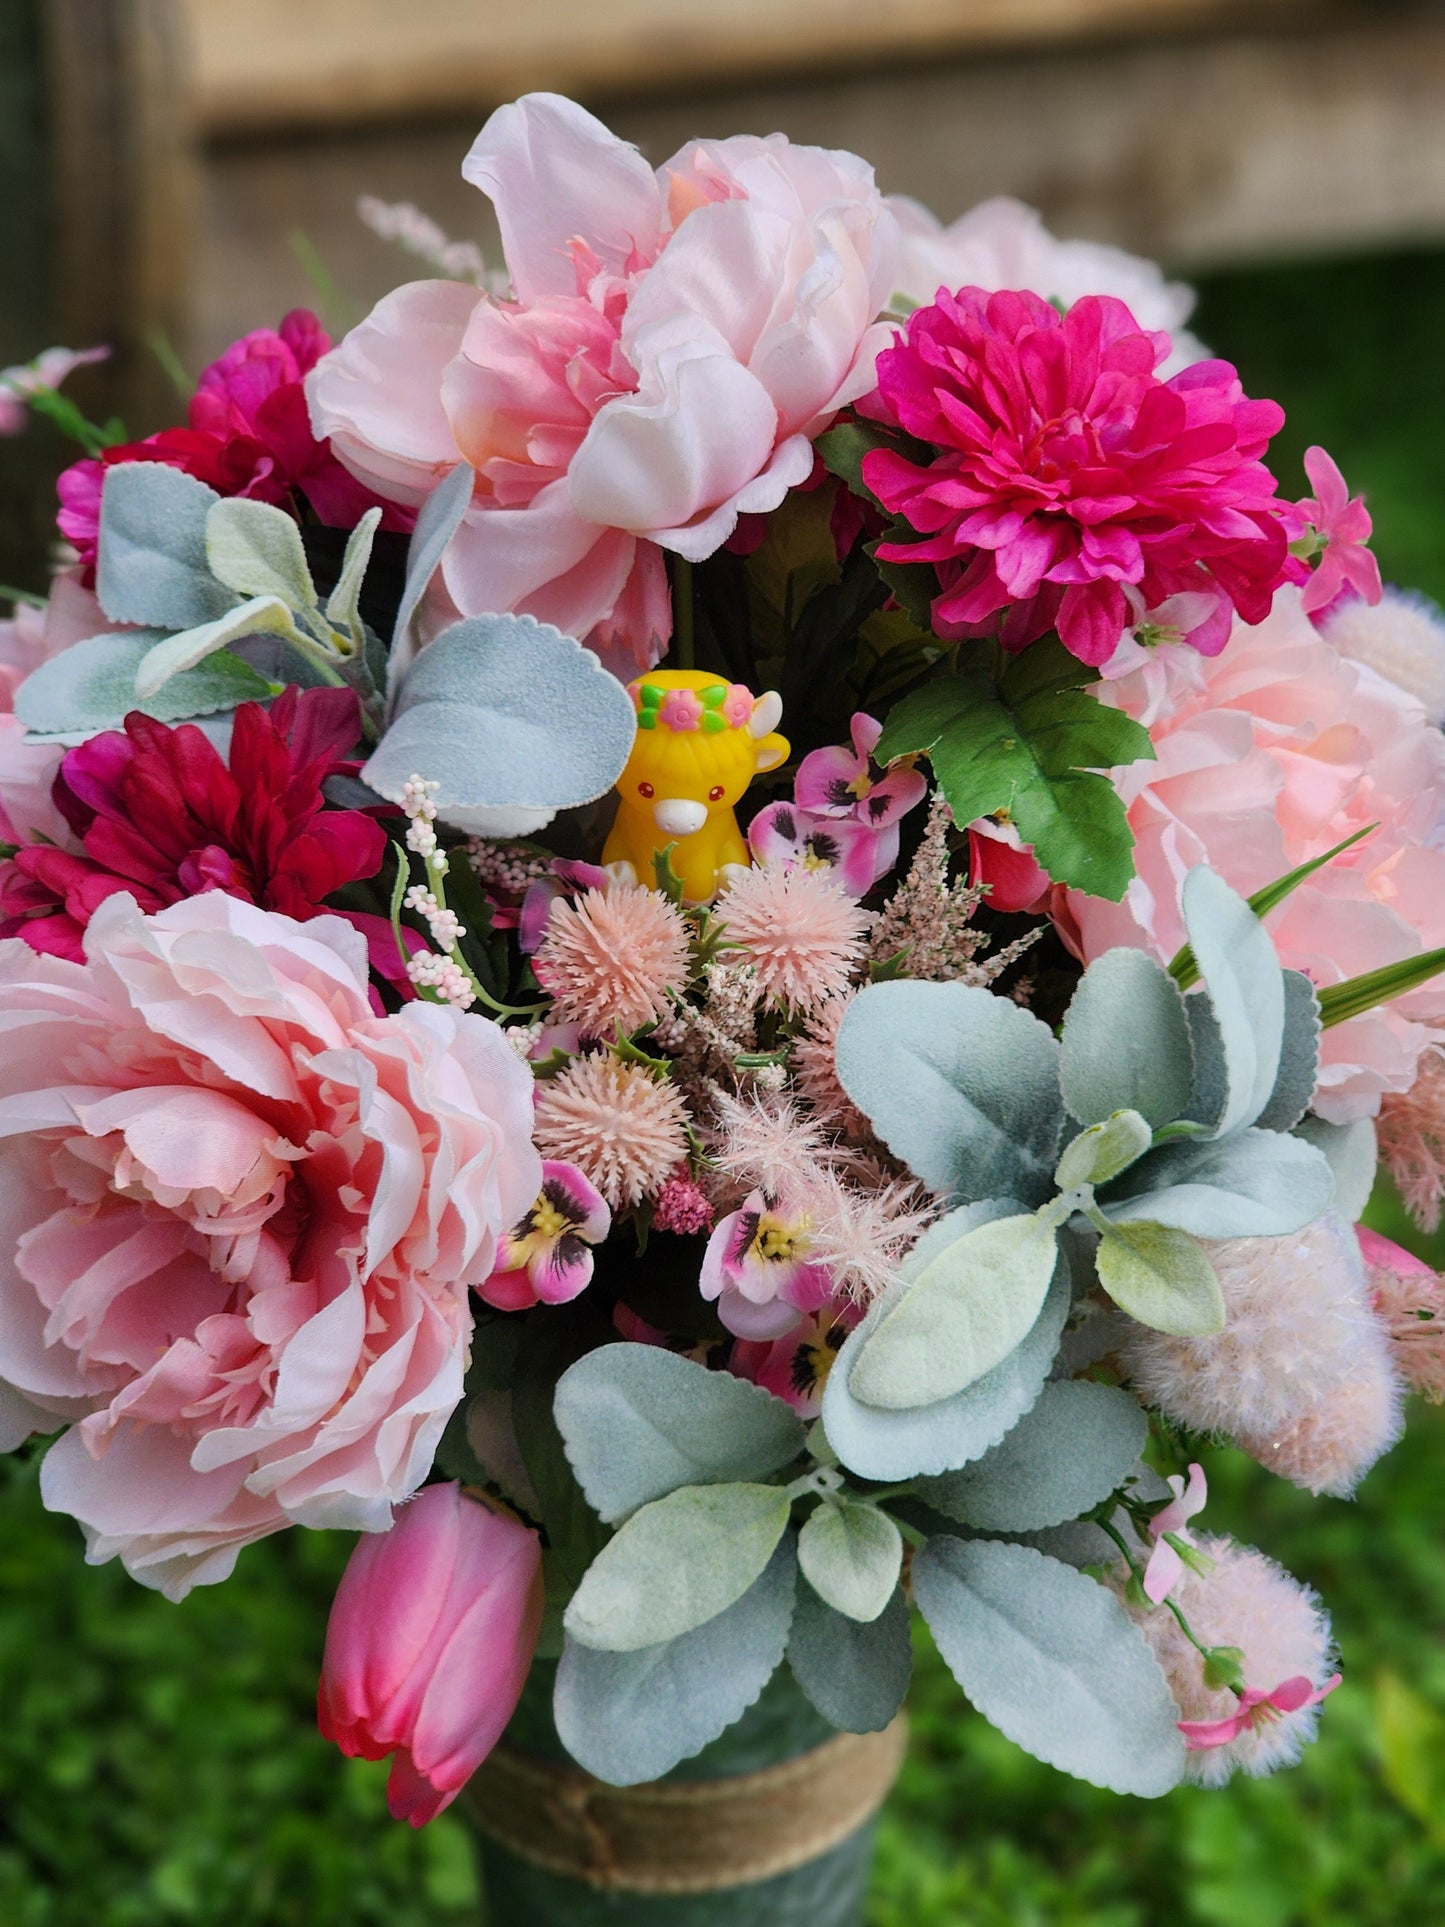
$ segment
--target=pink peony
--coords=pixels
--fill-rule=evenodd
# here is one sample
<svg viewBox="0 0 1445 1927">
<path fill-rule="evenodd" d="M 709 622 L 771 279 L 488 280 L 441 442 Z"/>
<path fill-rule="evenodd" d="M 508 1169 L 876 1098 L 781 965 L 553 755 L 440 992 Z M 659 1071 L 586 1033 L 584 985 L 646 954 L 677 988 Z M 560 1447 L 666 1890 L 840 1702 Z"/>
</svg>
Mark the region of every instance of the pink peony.
<svg viewBox="0 0 1445 1927">
<path fill-rule="evenodd" d="M 394 1753 L 387 1799 L 393 1816 L 419 1827 L 445 1809 L 495 1745 L 517 1705 L 537 1645 L 543 1608 L 541 1549 L 536 1533 L 513 1517 L 467 1497 L 456 1484 L 431 1485 L 402 1508 L 389 1532 L 364 1538 L 351 1556 L 330 1612 L 318 1699 L 320 1732 L 349 1756 L 378 1759 Z"/>
<path fill-rule="evenodd" d="M 890 448 L 864 457 L 863 479 L 885 507 L 925 539 L 881 544 L 880 559 L 936 565 L 942 590 L 933 605 L 934 627 L 945 638 L 996 635 L 1017 650 L 1055 626 L 1067 649 L 1087 664 L 1106 663 L 1124 632 L 1177 596 L 1190 594 L 1186 639 L 1204 654 L 1217 654 L 1227 639 L 1231 610 L 1260 621 L 1289 566 L 1288 543 L 1298 512 L 1275 500 L 1276 482 L 1260 458 L 1284 419 L 1277 403 L 1246 399 L 1234 368 L 1220 361 L 1199 363 L 1162 382 L 1154 372 L 1169 350 L 1168 336 L 1144 331 L 1122 301 L 1086 295 L 1063 316 L 1037 295 L 966 288 L 914 313 L 896 344 L 878 357 L 878 389 L 860 411 L 927 443 L 936 452 L 925 466 Z"/>
<path fill-rule="evenodd" d="M 303 496 L 323 523 L 350 529 L 375 501 L 312 432 L 301 382 L 331 344 L 315 315 L 298 309 L 285 316 L 278 330 L 252 330 L 203 371 L 189 406 L 187 427 L 166 429 L 139 442 L 118 445 L 69 467 L 59 478 L 59 529 L 75 548 L 87 573 L 95 567 L 103 486 L 107 469 L 118 463 L 153 460 L 183 469 L 225 496 L 241 496 L 290 507 L 294 491 Z M 382 526 L 409 529 L 412 518 L 388 503 Z"/>
<path fill-rule="evenodd" d="M 656 172 L 582 108 L 555 95 L 533 94 L 494 113 L 462 170 L 495 204 L 516 298 L 502 301 L 457 282 L 415 282 L 392 293 L 322 362 L 307 383 L 314 426 L 357 477 L 392 501 L 417 506 L 460 459 L 476 470 L 473 505 L 442 563 L 446 591 L 463 614 L 521 609 L 589 641 L 627 676 L 659 659 L 672 629 L 663 551 L 698 561 L 724 545 L 741 515 L 770 511 L 813 470 L 811 437 L 870 386 L 883 331 L 874 325 L 893 285 L 898 232 L 865 164 L 852 155 L 790 145 L 782 135 L 691 142 Z"/>
<path fill-rule="evenodd" d="M 0 1099 L 4 1269 L 0 1271 L 0 1379 L 37 1412 L 77 1421 L 44 1459 L 45 1504 L 79 1519 L 94 1563 L 119 1555 L 134 1576 L 174 1597 L 229 1575 L 241 1546 L 291 1524 L 380 1531 L 427 1474 L 442 1430 L 460 1397 L 472 1328 L 469 1290 L 489 1276 L 500 1236 L 538 1195 L 541 1166 L 531 1144 L 532 1078 L 500 1031 L 483 1018 L 420 1002 L 379 1018 L 368 1005 L 365 943 L 344 921 L 321 917 L 303 925 L 214 891 L 145 917 L 130 897 L 111 897 L 89 921 L 82 964 L 0 943 Z"/>
<path fill-rule="evenodd" d="M 1130 650 L 1115 667 L 1138 664 L 1103 685 L 1103 696 L 1149 726 L 1159 759 L 1113 772 L 1129 810 L 1138 872 L 1120 904 L 1063 892 L 1054 905 L 1061 931 L 1085 961 L 1118 944 L 1145 948 L 1167 961 L 1185 939 L 1176 901 L 1183 876 L 1204 861 L 1246 895 L 1374 822 L 1381 828 L 1305 882 L 1268 920 L 1281 960 L 1324 986 L 1445 944 L 1445 852 L 1437 847 L 1445 791 L 1445 743 L 1414 700 L 1365 667 L 1342 658 L 1301 612 L 1299 594 L 1286 587 L 1264 624 L 1236 627 L 1227 652 L 1213 661 L 1174 647 Z M 1430 1034 L 1425 1022 L 1445 1020 L 1445 980 L 1437 979 L 1413 994 L 1324 1032 L 1316 1110 L 1334 1122 L 1375 1113 L 1383 1093 L 1408 1091 Z"/>
</svg>

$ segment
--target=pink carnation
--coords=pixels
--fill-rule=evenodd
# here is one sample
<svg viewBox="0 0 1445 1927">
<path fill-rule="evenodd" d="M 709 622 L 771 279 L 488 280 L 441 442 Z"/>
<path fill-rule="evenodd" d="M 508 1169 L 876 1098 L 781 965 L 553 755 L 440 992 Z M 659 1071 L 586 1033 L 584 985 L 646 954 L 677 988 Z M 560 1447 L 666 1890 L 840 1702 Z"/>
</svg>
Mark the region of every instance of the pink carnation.
<svg viewBox="0 0 1445 1927">
<path fill-rule="evenodd" d="M 463 614 L 520 609 L 585 638 L 627 677 L 660 658 L 672 628 L 663 552 L 700 561 L 728 541 L 741 515 L 771 511 L 814 467 L 810 438 L 873 383 L 873 359 L 886 334 L 874 324 L 893 286 L 898 232 L 865 163 L 847 154 L 791 145 L 782 135 L 691 142 L 657 171 L 583 109 L 555 95 L 532 94 L 492 115 L 462 170 L 496 208 L 516 298 L 502 301 L 459 282 L 417 282 L 395 291 L 321 363 L 308 382 L 313 424 L 354 474 L 391 500 L 417 506 L 460 460 L 475 469 L 473 505 L 442 563 L 445 589 Z"/>
<path fill-rule="evenodd" d="M 1213 661 L 1173 647 L 1132 651 L 1115 666 L 1139 665 L 1103 684 L 1103 696 L 1149 726 L 1158 758 L 1113 772 L 1129 810 L 1138 873 L 1118 905 L 1070 891 L 1055 898 L 1060 930 L 1086 961 L 1119 944 L 1145 948 L 1167 961 L 1184 940 L 1177 890 L 1190 867 L 1205 862 L 1246 895 L 1372 823 L 1381 827 L 1305 882 L 1268 920 L 1282 962 L 1324 986 L 1445 944 L 1445 852 L 1436 847 L 1445 795 L 1445 743 L 1414 700 L 1363 665 L 1343 659 L 1301 612 L 1298 591 L 1286 587 L 1264 624 L 1236 627 L 1228 650 Z M 1324 1032 L 1316 1109 L 1335 1122 L 1375 1113 L 1383 1093 L 1408 1091 L 1431 1033 L 1425 1024 L 1445 1019 L 1445 980 L 1437 979 L 1414 993 Z"/>
<path fill-rule="evenodd" d="M 1227 639 L 1231 611 L 1259 622 L 1289 569 L 1288 544 L 1299 515 L 1275 499 L 1276 482 L 1260 458 L 1285 418 L 1277 403 L 1247 399 L 1232 365 L 1200 362 L 1163 381 L 1154 372 L 1169 352 L 1168 335 L 1144 331 L 1122 301 L 1086 295 L 1063 315 L 1035 294 L 964 289 L 914 313 L 895 345 L 878 357 L 878 389 L 861 411 L 928 444 L 937 452 L 924 466 L 895 449 L 877 449 L 864 458 L 863 479 L 885 507 L 925 539 L 881 544 L 880 559 L 935 565 L 942 589 L 933 606 L 934 628 L 945 638 L 996 635 L 1016 650 L 1056 627 L 1066 647 L 1086 664 L 1106 663 L 1126 629 L 1187 591 L 1186 639 L 1204 654 L 1217 654 Z"/>
<path fill-rule="evenodd" d="M 303 925 L 214 891 L 145 918 L 129 897 L 111 897 L 89 921 L 83 965 L 1 943 L 0 1198 L 7 1265 L 0 1273 L 0 1387 L 12 1432 L 19 1412 L 41 1429 L 77 1420 L 46 1456 L 41 1482 L 46 1504 L 81 1521 L 93 1563 L 119 1555 L 133 1575 L 173 1596 L 229 1574 L 240 1546 L 292 1524 L 380 1531 L 429 1470 L 440 1435 L 460 1396 L 472 1329 L 469 1290 L 489 1277 L 499 1239 L 537 1197 L 542 1169 L 531 1143 L 531 1074 L 490 1021 L 427 1003 L 375 1018 L 368 1001 L 366 945 L 344 921 L 322 917 Z"/>
</svg>

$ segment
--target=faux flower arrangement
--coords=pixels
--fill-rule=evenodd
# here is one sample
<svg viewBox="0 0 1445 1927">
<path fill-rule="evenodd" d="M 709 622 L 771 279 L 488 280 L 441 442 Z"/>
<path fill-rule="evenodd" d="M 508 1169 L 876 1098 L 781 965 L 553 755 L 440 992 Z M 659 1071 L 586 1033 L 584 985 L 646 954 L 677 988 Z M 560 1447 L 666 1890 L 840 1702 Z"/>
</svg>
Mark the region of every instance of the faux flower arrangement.
<svg viewBox="0 0 1445 1927">
<path fill-rule="evenodd" d="M 693 142 L 657 171 L 571 102 L 533 95 L 492 116 L 464 166 L 499 214 L 506 276 L 436 236 L 450 276 L 402 286 L 335 346 L 307 314 L 242 340 L 202 376 L 186 425 L 135 443 L 96 429 L 60 488 L 67 553 L 48 600 L 6 626 L 0 745 L 0 1425 L 7 1448 L 45 1434 L 45 1502 L 169 1598 L 227 1577 L 246 1543 L 292 1525 L 361 1532 L 327 1634 L 319 1717 L 346 1753 L 392 1757 L 391 1810 L 419 1825 L 451 1803 L 502 1735 L 536 1660 L 555 1662 L 554 1727 L 576 1763 L 615 1786 L 655 1781 L 737 1722 L 781 1666 L 833 1727 L 878 1732 L 904 1699 L 914 1604 L 976 1710 L 1036 1756 L 1096 1784 L 1147 1796 L 1295 1760 L 1339 1679 L 1322 1604 L 1261 1552 L 1201 1529 L 1208 1444 L 1228 1440 L 1305 1489 L 1346 1495 L 1399 1434 L 1406 1391 L 1445 1392 L 1445 1296 L 1435 1275 L 1358 1223 L 1383 1149 L 1423 1222 L 1445 1197 L 1445 626 L 1378 580 L 1367 514 L 1321 449 L 1292 501 L 1266 462 L 1283 415 L 1183 332 L 1188 299 L 1145 262 L 1054 240 L 1013 203 L 991 203 L 950 228 L 878 191 L 863 161 L 770 138 Z M 55 355 L 0 378 L 10 400 L 73 426 Z"/>
</svg>

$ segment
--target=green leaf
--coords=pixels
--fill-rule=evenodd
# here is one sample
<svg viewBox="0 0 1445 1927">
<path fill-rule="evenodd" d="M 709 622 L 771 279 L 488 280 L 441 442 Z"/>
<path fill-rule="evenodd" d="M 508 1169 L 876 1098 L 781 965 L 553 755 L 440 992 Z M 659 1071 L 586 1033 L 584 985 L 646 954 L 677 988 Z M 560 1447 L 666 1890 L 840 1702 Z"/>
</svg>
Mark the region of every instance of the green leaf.
<svg viewBox="0 0 1445 1927">
<path fill-rule="evenodd" d="M 780 1399 L 729 1372 L 716 1372 L 658 1346 L 611 1343 L 588 1354 L 564 1373 L 557 1386 L 554 1411 L 569 1459 L 591 1504 L 610 1523 L 682 1486 L 762 1479 L 799 1456 L 806 1442 L 802 1420 Z"/>
<path fill-rule="evenodd" d="M 1083 1124 L 1095 1123 L 1125 1108 L 1138 1112 L 1156 1129 L 1182 1116 L 1189 1104 L 1194 1059 L 1184 998 L 1161 965 L 1141 950 L 1119 947 L 1101 954 L 1084 972 L 1067 1011 L 1061 1035 L 1060 1084 L 1066 1107 Z"/>
<path fill-rule="evenodd" d="M 366 646 L 366 630 L 360 611 L 359 598 L 371 556 L 376 531 L 382 516 L 380 506 L 367 511 L 348 538 L 337 582 L 325 606 L 325 619 L 332 628 L 348 635 L 355 651 L 362 652 Z"/>
<path fill-rule="evenodd" d="M 293 645 L 315 652 L 315 646 L 296 628 L 288 604 L 279 598 L 263 596 L 235 607 L 212 622 L 172 634 L 149 648 L 137 667 L 135 693 L 143 701 L 151 700 L 172 677 L 191 669 L 211 655 L 255 634 L 281 636 Z"/>
<path fill-rule="evenodd" d="M 1214 872 L 1201 865 L 1188 872 L 1181 893 L 1181 908 L 1220 1034 L 1228 1099 L 1215 1129 L 1220 1136 L 1255 1122 L 1270 1100 L 1279 1071 L 1285 1016 L 1283 974 L 1272 940 L 1246 902 Z"/>
<path fill-rule="evenodd" d="M 788 1646 L 788 1663 L 798 1683 L 823 1717 L 842 1730 L 859 1733 L 880 1731 L 892 1721 L 907 1694 L 912 1662 L 910 1612 L 902 1591 L 895 1589 L 880 1614 L 865 1623 L 833 1611 L 809 1586 L 799 1589 Z"/>
<path fill-rule="evenodd" d="M 1148 1422 L 1137 1400 L 1119 1388 L 1083 1382 L 1065 1381 L 1046 1385 L 1034 1406 L 994 1449 L 965 1468 L 918 1482 L 918 1496 L 942 1513 L 969 1526 L 990 1531 L 1025 1532 L 1052 1527 L 1078 1518 L 1112 1494 L 1134 1471 L 1148 1436 Z"/>
<path fill-rule="evenodd" d="M 1054 881 L 1117 902 L 1133 874 L 1133 839 L 1116 785 L 1102 771 L 1154 756 L 1147 729 L 1077 686 L 1095 673 L 1076 663 L 1071 670 L 1058 662 L 1063 646 L 1039 642 L 1010 663 L 999 684 L 978 664 L 914 692 L 898 704 L 888 719 L 877 751 L 883 761 L 905 753 L 926 753 L 959 824 L 1004 812 Z"/>
<path fill-rule="evenodd" d="M 858 1356 L 902 1294 L 902 1286 L 875 1300 L 836 1358 L 823 1393 L 823 1430 L 838 1459 L 861 1478 L 892 1482 L 950 1469 L 981 1457 L 1009 1431 L 1037 1399 L 1057 1353 L 1072 1294 L 1069 1267 L 1061 1254 L 1044 1306 L 1027 1337 L 998 1365 L 955 1396 L 910 1411 L 888 1412 L 860 1402 L 849 1389 L 848 1380 Z M 997 1200 L 972 1206 L 926 1231 L 905 1260 L 904 1268 L 925 1266 L 931 1255 L 954 1240 L 959 1224 L 983 1224 L 1010 1215 L 1011 1204 Z"/>
<path fill-rule="evenodd" d="M 293 611 L 315 611 L 319 604 L 296 519 L 269 503 L 238 497 L 220 500 L 210 509 L 206 523 L 206 555 L 215 578 L 246 598 L 277 598 Z"/>
<path fill-rule="evenodd" d="M 849 1371 L 849 1390 L 862 1403 L 887 1410 L 910 1409 L 935 1403 L 966 1389 L 1009 1355 L 1029 1333 L 1040 1313 L 1058 1261 L 1054 1226 L 1032 1213 L 974 1226 L 941 1248 L 931 1245 L 927 1259 L 863 1345 Z"/>
<path fill-rule="evenodd" d="M 1120 1188 L 1129 1193 L 1125 1198 L 1101 1200 L 1104 1213 L 1114 1224 L 1143 1221 L 1165 1224 L 1200 1238 L 1279 1236 L 1303 1229 L 1334 1202 L 1334 1180 L 1324 1155 L 1298 1136 L 1248 1128 L 1223 1139 L 1193 1139 L 1158 1146 L 1128 1172 Z"/>
<path fill-rule="evenodd" d="M 614 1652 L 627 1652 L 673 1640 L 707 1623 L 736 1602 L 762 1574 L 788 1525 L 790 1501 L 783 1487 L 741 1483 L 681 1488 L 635 1512 L 594 1559 L 568 1607 L 564 1623 L 568 1635 L 586 1646 Z"/>
<path fill-rule="evenodd" d="M 739 1600 L 706 1624 L 672 1641 L 631 1652 L 601 1651 L 567 1640 L 558 1668 L 553 1705 L 557 1733 L 573 1758 L 588 1771 L 612 1785 L 631 1785 L 658 1779 L 720 1735 L 756 1700 L 783 1657 L 793 1616 L 796 1587 L 796 1557 L 791 1535 L 784 1537 L 761 1576 Z"/>
<path fill-rule="evenodd" d="M 1202 1248 L 1190 1234 L 1156 1222 L 1137 1221 L 1113 1227 L 1102 1235 L 1096 1258 L 1099 1281 L 1117 1305 L 1141 1324 L 1177 1336 L 1203 1336 L 1223 1330 L 1227 1315 L 1218 1280 Z"/>
<path fill-rule="evenodd" d="M 1136 1110 L 1124 1109 L 1100 1122 L 1092 1124 L 1076 1136 L 1066 1148 L 1056 1169 L 1055 1180 L 1060 1190 L 1069 1191 L 1086 1184 L 1106 1184 L 1136 1162 L 1150 1147 L 1153 1134 L 1147 1121 Z"/>
<path fill-rule="evenodd" d="M 522 1338 L 512 1385 L 512 1421 L 525 1468 L 541 1506 L 541 1515 L 555 1560 L 570 1583 L 576 1585 L 608 1537 L 607 1528 L 598 1520 L 571 1468 L 552 1412 L 557 1379 L 580 1357 L 615 1337 L 610 1321 L 587 1294 L 567 1306 L 539 1305 L 525 1315 Z"/>
<path fill-rule="evenodd" d="M 820 1505 L 805 1522 L 799 1534 L 798 1554 L 801 1571 L 816 1593 L 837 1612 L 856 1622 L 872 1622 L 884 1610 L 897 1587 L 902 1558 L 902 1537 L 895 1522 L 875 1506 L 843 1499 Z"/>
<path fill-rule="evenodd" d="M 1050 1197 L 1063 1113 L 1058 1090 L 1058 1046 L 1048 1028 L 1027 1011 L 981 987 L 905 980 L 870 985 L 853 998 L 840 1026 L 836 1047 L 837 1072 L 851 1100 L 868 1116 L 881 1140 L 933 1190 L 966 1202 L 1007 1195 L 1035 1205 Z"/>
<path fill-rule="evenodd" d="M 932 1539 L 913 1562 L 915 1597 L 943 1657 L 971 1703 L 1000 1731 L 1033 1756 L 1095 1786 L 1155 1798 L 1170 1790 L 1183 1776 L 1186 1749 L 1176 1726 L 1179 1711 L 1145 1638 L 1115 1596 L 1100 1584 L 1032 1548 L 989 1540 Z"/>
<path fill-rule="evenodd" d="M 1321 989 L 1318 994 L 1322 1027 L 1328 1029 L 1417 988 L 1445 970 L 1445 949 L 1441 947 Z"/>
<path fill-rule="evenodd" d="M 207 515 L 220 498 L 197 479 L 162 462 L 121 463 L 107 470 L 103 487 L 96 594 L 107 616 L 114 622 L 144 625 L 169 631 L 189 629 L 216 620 L 234 603 L 235 595 L 212 576 L 206 553 Z"/>
<path fill-rule="evenodd" d="M 404 677 L 418 651 L 412 623 L 443 556 L 472 501 L 476 475 L 469 463 L 461 462 L 430 493 L 420 509 L 408 549 L 404 587 L 392 633 L 388 667 L 387 702 L 394 703 Z"/>
<path fill-rule="evenodd" d="M 829 472 L 841 479 L 850 492 L 886 514 L 881 505 L 863 481 L 862 464 L 867 455 L 881 448 L 904 449 L 905 440 L 897 432 L 867 421 L 853 420 L 832 428 L 817 439 L 815 447 Z"/>
<path fill-rule="evenodd" d="M 223 651 L 169 679 L 156 694 L 142 701 L 136 694 L 137 674 L 149 651 L 163 640 L 156 631 L 141 630 L 91 637 L 69 647 L 39 666 L 17 689 L 14 708 L 21 723 L 39 735 L 82 737 L 104 729 L 119 728 L 128 713 L 137 710 L 165 723 L 227 711 L 245 700 L 264 700 L 273 693 L 272 685 L 241 659 Z"/>
</svg>

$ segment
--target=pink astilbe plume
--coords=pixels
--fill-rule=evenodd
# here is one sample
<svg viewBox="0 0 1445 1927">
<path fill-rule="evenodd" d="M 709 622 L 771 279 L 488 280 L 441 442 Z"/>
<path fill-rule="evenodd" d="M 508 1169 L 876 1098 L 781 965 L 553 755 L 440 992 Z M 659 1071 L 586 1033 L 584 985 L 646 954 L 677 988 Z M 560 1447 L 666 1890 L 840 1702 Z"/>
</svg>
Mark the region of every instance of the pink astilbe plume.
<svg viewBox="0 0 1445 1927">
<path fill-rule="evenodd" d="M 643 1066 L 604 1053 L 575 1059 L 563 1072 L 541 1085 L 533 1136 L 541 1156 L 577 1165 L 613 1210 L 637 1204 L 662 1184 L 687 1153 L 686 1110 L 681 1094 L 667 1080 L 652 1076 Z"/>
<path fill-rule="evenodd" d="M 711 1231 L 714 1223 L 714 1212 L 705 1192 L 690 1174 L 686 1166 L 681 1166 L 665 1180 L 654 1196 L 652 1225 L 655 1230 L 683 1235 L 694 1235 Z"/>
<path fill-rule="evenodd" d="M 1439 1229 L 1445 1196 L 1445 1052 L 1436 1042 L 1420 1056 L 1417 1077 L 1407 1092 L 1387 1095 L 1382 1102 L 1377 1125 L 1379 1155 L 1389 1171 L 1414 1222 L 1428 1234 Z"/>
<path fill-rule="evenodd" d="M 1161 1666 L 1186 1728 L 1226 1722 L 1236 1730 L 1192 1735 L 1185 1773 L 1192 1782 L 1213 1788 L 1224 1784 L 1236 1770 L 1259 1777 L 1295 1763 L 1316 1732 L 1319 1700 L 1336 1684 L 1330 1624 L 1316 1595 L 1261 1552 L 1223 1537 L 1200 1536 L 1195 1543 L 1212 1568 L 1204 1574 L 1185 1567 L 1171 1594 L 1202 1645 L 1235 1649 L 1239 1654 L 1246 1695 L 1205 1683 L 1202 1657 L 1168 1609 L 1129 1605 Z M 1304 1691 L 1283 1689 L 1305 1681 Z M 1123 1573 L 1114 1582 L 1122 1592 Z"/>
<path fill-rule="evenodd" d="M 1330 1213 L 1296 1236 L 1214 1241 L 1206 1247 L 1224 1296 L 1228 1320 L 1222 1332 L 1203 1338 L 1178 1338 L 1130 1322 L 1117 1349 L 1137 1393 L 1171 1420 L 1198 1432 L 1227 1436 L 1266 1466 L 1309 1491 L 1346 1496 L 1400 1433 L 1402 1396 L 1385 1327 L 1374 1313 L 1353 1228 Z"/>
<path fill-rule="evenodd" d="M 836 1052 L 838 1029 L 852 999 L 845 996 L 830 999 L 810 1018 L 791 1049 L 790 1063 L 794 1084 L 825 1128 L 849 1140 L 862 1141 L 871 1135 L 870 1123 L 851 1101 L 843 1087 L 837 1071 Z"/>
<path fill-rule="evenodd" d="M 1300 520 L 1260 458 L 1285 418 L 1277 403 L 1247 399 L 1232 365 L 1202 361 L 1162 382 L 1154 372 L 1171 350 L 1168 335 L 1144 330 L 1121 300 L 1085 295 L 1063 315 L 1036 294 L 964 288 L 914 312 L 896 344 L 878 357 L 878 390 L 859 411 L 930 445 L 932 458 L 922 465 L 894 448 L 877 448 L 863 458 L 863 481 L 888 510 L 924 539 L 881 544 L 880 560 L 934 564 L 942 590 L 933 604 L 934 629 L 946 639 L 998 635 L 1006 648 L 1020 649 L 1055 627 L 1068 651 L 1089 665 L 1107 662 L 1125 630 L 1178 595 L 1192 598 L 1186 641 L 1205 654 L 1217 654 L 1227 641 L 1232 611 L 1255 623 L 1268 613 L 1273 592 L 1292 571 L 1287 545 Z"/>
<path fill-rule="evenodd" d="M 1376 1314 L 1388 1335 L 1396 1368 L 1409 1387 L 1435 1404 L 1445 1402 L 1445 1280 L 1420 1258 L 1362 1225 L 1357 1232 Z"/>
<path fill-rule="evenodd" d="M 772 867 L 751 869 L 731 884 L 717 904 L 716 912 L 728 942 L 752 966 L 763 998 L 795 1012 L 809 1012 L 846 990 L 863 957 L 865 939 L 873 918 L 836 882 L 816 871 Z"/>
<path fill-rule="evenodd" d="M 617 1029 L 626 1034 L 663 1017 L 670 1007 L 669 992 L 685 990 L 690 972 L 688 927 L 678 911 L 658 892 L 632 886 L 614 886 L 606 891 L 588 889 L 574 905 L 559 898 L 552 903 L 543 940 L 533 963 L 538 980 L 553 998 L 557 1018 L 579 1024 L 586 1036 L 601 1037 Z"/>
</svg>

